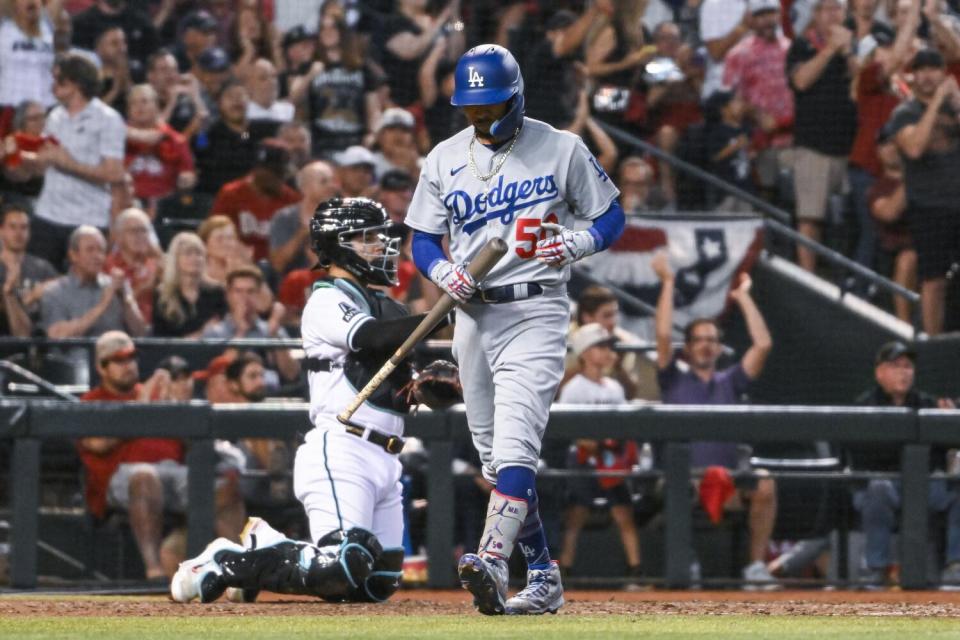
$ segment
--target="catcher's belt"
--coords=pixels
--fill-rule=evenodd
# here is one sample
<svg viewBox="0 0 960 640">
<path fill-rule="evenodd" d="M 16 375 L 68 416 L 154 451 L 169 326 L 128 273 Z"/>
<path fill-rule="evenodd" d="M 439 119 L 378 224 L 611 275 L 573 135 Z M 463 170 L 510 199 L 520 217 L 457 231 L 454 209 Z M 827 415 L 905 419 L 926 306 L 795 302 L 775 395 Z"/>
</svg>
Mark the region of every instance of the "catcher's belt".
<svg viewBox="0 0 960 640">
<path fill-rule="evenodd" d="M 389 453 L 395 455 L 401 453 L 405 444 L 404 439 L 398 436 L 384 434 L 369 428 L 365 428 L 352 425 L 345 425 L 345 430 L 349 433 L 379 446 Z"/>
<path fill-rule="evenodd" d="M 470 303 L 480 303 L 497 304 L 521 300 L 541 295 L 543 292 L 543 287 L 539 284 L 535 282 L 529 282 L 506 285 L 479 290 L 470 298 Z"/>
</svg>

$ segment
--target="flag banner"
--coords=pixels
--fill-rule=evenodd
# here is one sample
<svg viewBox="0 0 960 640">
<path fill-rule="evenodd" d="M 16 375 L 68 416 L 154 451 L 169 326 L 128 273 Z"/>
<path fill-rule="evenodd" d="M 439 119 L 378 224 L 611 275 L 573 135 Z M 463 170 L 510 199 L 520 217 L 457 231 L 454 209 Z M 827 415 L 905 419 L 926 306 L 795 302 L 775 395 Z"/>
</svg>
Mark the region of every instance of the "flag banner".
<svg viewBox="0 0 960 640">
<path fill-rule="evenodd" d="M 660 283 L 651 265 L 652 258 L 658 251 L 668 251 L 670 265 L 676 275 L 674 323 L 683 327 L 696 318 L 718 316 L 724 311 L 734 277 L 751 269 L 763 245 L 763 219 L 755 216 L 701 214 L 629 215 L 623 234 L 609 250 L 595 254 L 583 261 L 592 276 L 620 288 L 654 306 L 660 291 Z"/>
</svg>

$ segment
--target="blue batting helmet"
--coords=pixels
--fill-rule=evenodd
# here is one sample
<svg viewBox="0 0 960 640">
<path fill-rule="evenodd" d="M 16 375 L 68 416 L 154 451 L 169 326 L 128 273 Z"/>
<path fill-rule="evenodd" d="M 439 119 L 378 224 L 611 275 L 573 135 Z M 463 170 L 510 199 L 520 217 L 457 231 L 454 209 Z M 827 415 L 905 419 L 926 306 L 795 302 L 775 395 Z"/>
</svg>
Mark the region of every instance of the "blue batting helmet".
<svg viewBox="0 0 960 640">
<path fill-rule="evenodd" d="M 472 48 L 462 55 L 457 64 L 454 76 L 455 80 L 455 89 L 450 103 L 456 107 L 490 105 L 511 101 L 507 113 L 491 126 L 491 134 L 495 139 L 510 138 L 521 124 L 524 112 L 524 87 L 522 75 L 517 61 L 507 49 L 495 44 L 483 44 Z"/>
</svg>

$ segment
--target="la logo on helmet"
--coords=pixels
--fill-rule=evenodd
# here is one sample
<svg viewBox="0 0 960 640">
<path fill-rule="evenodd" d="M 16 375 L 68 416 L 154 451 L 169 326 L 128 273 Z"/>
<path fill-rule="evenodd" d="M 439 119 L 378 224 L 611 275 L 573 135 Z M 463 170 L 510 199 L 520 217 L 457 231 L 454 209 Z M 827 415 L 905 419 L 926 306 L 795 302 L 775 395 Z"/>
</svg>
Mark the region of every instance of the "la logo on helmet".
<svg viewBox="0 0 960 640">
<path fill-rule="evenodd" d="M 477 72 L 474 67 L 468 67 L 468 79 L 470 88 L 480 87 L 484 87 L 484 77 Z"/>
</svg>

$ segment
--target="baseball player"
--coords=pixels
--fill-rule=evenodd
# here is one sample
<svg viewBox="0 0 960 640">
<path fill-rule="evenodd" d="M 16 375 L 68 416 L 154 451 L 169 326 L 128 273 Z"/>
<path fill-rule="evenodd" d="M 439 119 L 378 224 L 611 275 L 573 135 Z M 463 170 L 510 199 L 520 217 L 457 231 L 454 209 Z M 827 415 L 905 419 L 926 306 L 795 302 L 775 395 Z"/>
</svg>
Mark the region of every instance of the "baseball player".
<svg viewBox="0 0 960 640">
<path fill-rule="evenodd" d="M 457 565 L 462 585 L 474 595 L 474 604 L 482 614 L 539 614 L 556 611 L 564 603 L 559 568 L 550 558 L 538 512 L 535 473 L 550 406 L 563 373 L 569 305 L 565 287 L 571 263 L 608 247 L 622 232 L 624 217 L 616 196 L 620 193 L 579 137 L 524 116 L 523 82 L 519 66 L 509 50 L 487 43 L 468 50 L 457 63 L 452 104 L 462 108 L 471 126 L 437 145 L 427 157 L 405 223 L 414 229 L 413 257 L 418 269 L 461 304 L 457 311 L 453 353 L 459 365 L 468 422 L 487 480 L 494 484 L 478 554 L 466 553 Z M 475 283 L 464 267 L 488 240 L 497 236 L 511 248 L 482 283 Z M 507 560 L 518 543 L 528 564 L 527 587 L 507 600 Z M 586 229 L 572 231 L 575 218 L 593 222 Z M 441 245 L 443 235 L 449 237 L 449 258 Z"/>
<path fill-rule="evenodd" d="M 251 519 L 242 536 L 242 546 L 222 538 L 213 542 L 199 557 L 182 563 L 170 586 L 174 601 L 215 601 L 229 586 L 241 590 L 239 598 L 252 601 L 258 590 L 312 594 L 331 600 L 383 601 L 398 589 L 401 574 L 403 522 L 399 454 L 403 446 L 403 417 L 409 407 L 402 389 L 409 380 L 411 369 L 400 366 L 358 410 L 349 425 L 341 424 L 336 417 L 423 319 L 423 315 L 409 316 L 405 308 L 369 286 L 396 285 L 399 237 L 390 237 L 388 214 L 380 204 L 365 198 L 333 199 L 319 206 L 310 225 L 313 247 L 330 278 L 316 282 L 303 313 L 302 334 L 310 392 L 310 419 L 314 426 L 297 452 L 294 468 L 294 491 L 307 512 L 313 544 L 291 541 L 259 519 Z"/>
</svg>

